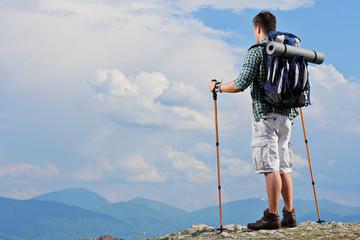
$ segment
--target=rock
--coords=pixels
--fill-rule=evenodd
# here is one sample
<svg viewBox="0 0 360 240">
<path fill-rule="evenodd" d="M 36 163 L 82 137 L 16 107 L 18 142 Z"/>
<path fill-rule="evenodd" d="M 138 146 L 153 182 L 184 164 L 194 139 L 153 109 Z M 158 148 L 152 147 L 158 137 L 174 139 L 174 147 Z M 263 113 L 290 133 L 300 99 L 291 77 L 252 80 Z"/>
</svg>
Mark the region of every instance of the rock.
<svg viewBox="0 0 360 240">
<path fill-rule="evenodd" d="M 339 222 L 335 225 L 340 228 L 344 226 L 345 225 L 341 222 Z"/>
<path fill-rule="evenodd" d="M 101 237 L 100 236 L 100 240 L 119 240 L 116 238 L 114 238 L 108 235 L 106 235 Z"/>
<path fill-rule="evenodd" d="M 236 224 L 231 224 L 229 225 L 222 226 L 225 227 L 223 228 L 229 231 L 238 231 L 243 229 L 243 226 Z"/>
<path fill-rule="evenodd" d="M 257 232 L 249 232 L 246 234 L 252 237 L 254 237 L 258 235 Z"/>
<path fill-rule="evenodd" d="M 332 227 L 331 223 L 324 223 L 326 224 L 322 224 L 321 227 L 325 229 L 331 228 Z"/>
<path fill-rule="evenodd" d="M 319 224 L 315 222 L 308 221 L 300 223 L 296 228 L 287 228 L 275 230 L 268 230 L 252 231 L 240 225 L 231 224 L 224 226 L 225 229 L 221 234 L 217 227 L 211 227 L 203 224 L 193 225 L 188 229 L 175 233 L 169 234 L 165 236 L 153 238 L 153 240 L 175 240 L 179 239 L 190 240 L 211 240 L 234 239 L 253 239 L 257 240 L 268 239 L 343 239 L 353 239 L 360 240 L 360 223 L 353 223 L 331 222 L 323 224 Z M 121 240 L 110 236 L 104 236 L 102 237 L 87 239 L 82 240 Z"/>
<path fill-rule="evenodd" d="M 275 231 L 279 231 L 277 230 L 259 230 L 259 232 L 267 234 L 268 233 L 274 233 Z"/>
<path fill-rule="evenodd" d="M 309 225 L 312 226 L 318 226 L 318 223 L 316 222 L 310 222 Z"/>
<path fill-rule="evenodd" d="M 214 231 L 218 228 L 207 226 L 206 227 L 204 230 L 209 232 Z"/>
<path fill-rule="evenodd" d="M 80 240 L 124 240 L 120 238 L 115 238 L 109 235 L 105 235 L 101 237 L 99 237 L 88 239 L 77 239 Z"/>
<path fill-rule="evenodd" d="M 206 229 L 210 227 L 204 224 L 199 224 L 197 225 L 192 225 L 191 228 L 196 230 L 197 231 L 205 230 Z"/>
<path fill-rule="evenodd" d="M 226 237 L 230 237 L 230 234 L 227 232 L 223 232 L 222 231 L 221 236 Z"/>
<path fill-rule="evenodd" d="M 305 221 L 303 222 L 298 225 L 300 227 L 307 226 L 312 222 L 308 221 Z"/>
</svg>

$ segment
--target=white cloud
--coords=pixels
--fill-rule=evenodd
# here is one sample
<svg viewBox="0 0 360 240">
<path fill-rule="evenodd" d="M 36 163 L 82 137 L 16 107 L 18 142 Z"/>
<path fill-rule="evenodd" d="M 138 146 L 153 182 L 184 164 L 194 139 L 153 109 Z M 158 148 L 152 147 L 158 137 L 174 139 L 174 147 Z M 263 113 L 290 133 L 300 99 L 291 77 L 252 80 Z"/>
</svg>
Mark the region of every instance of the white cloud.
<svg viewBox="0 0 360 240">
<path fill-rule="evenodd" d="M 210 172 L 203 171 L 199 171 L 197 172 L 189 172 L 187 173 L 188 179 L 191 183 L 201 184 L 206 183 L 212 182 L 214 179 L 214 178 L 210 173 Z"/>
<path fill-rule="evenodd" d="M 232 156 L 235 154 L 232 150 L 221 148 L 220 153 L 225 156 L 227 157 Z"/>
<path fill-rule="evenodd" d="M 302 178 L 305 176 L 304 173 L 309 171 L 309 166 L 308 157 L 304 158 L 301 156 L 296 154 L 295 153 L 293 157 L 294 165 L 292 175 L 293 177 L 298 178 Z"/>
<path fill-rule="evenodd" d="M 162 8 L 169 8 L 174 12 L 179 14 L 183 11 L 187 12 L 196 11 L 200 8 L 205 7 L 211 7 L 215 9 L 232 9 L 239 11 L 247 8 L 254 9 L 269 9 L 292 10 L 301 7 L 310 7 L 314 5 L 315 0 L 275 0 L 270 2 L 265 0 L 259 0 L 256 2 L 249 0 L 238 1 L 236 0 L 225 0 L 221 1 L 211 0 L 199 0 L 195 1 L 189 0 L 150 0 L 152 1 L 144 0 L 119 1 L 113 0 L 106 0 L 100 1 L 88 0 L 86 9 L 80 8 L 86 1 L 53 0 L 19 0 L 15 3 L 10 0 L 1 0 L 2 4 L 7 7 L 13 7 L 22 10 L 38 10 L 51 14 L 58 14 L 64 12 L 80 12 L 89 18 L 94 18 L 91 13 L 96 9 L 99 2 L 103 3 L 108 8 L 107 10 L 115 14 L 115 10 L 111 11 L 111 7 L 120 7 L 126 12 L 131 12 L 142 11 L 147 12 L 158 11 Z M 108 12 L 100 10 L 99 15 L 103 16 Z M 181 10 L 176 10 L 180 7 Z"/>
<path fill-rule="evenodd" d="M 134 182 L 155 182 L 159 183 L 164 182 L 166 181 L 166 177 L 162 175 L 159 174 L 157 170 L 154 166 L 151 166 L 146 162 L 144 160 L 140 155 L 137 155 L 126 159 L 125 163 L 124 164 L 125 168 L 131 173 L 129 177 L 130 180 Z"/>
<path fill-rule="evenodd" d="M 41 193 L 33 189 L 29 189 L 25 190 L 26 189 L 20 190 L 16 189 L 12 189 L 11 192 L 8 192 L 3 195 L 2 196 L 15 199 L 29 199 L 37 196 L 41 194 Z"/>
<path fill-rule="evenodd" d="M 176 173 L 183 174 L 187 180 L 193 183 L 203 183 L 208 182 L 214 180 L 213 172 L 209 166 L 207 166 L 205 162 L 199 160 L 191 154 L 185 152 L 181 152 L 173 149 L 167 146 L 163 153 L 165 157 L 171 160 L 172 167 L 176 170 Z"/>
<path fill-rule="evenodd" d="M 360 132 L 358 131 L 360 124 L 360 105 L 358 104 L 360 101 L 360 84 L 347 81 L 341 73 L 332 65 L 323 65 L 316 66 L 310 66 L 311 101 L 312 105 L 304 109 L 304 115 L 309 116 L 315 120 L 316 120 L 318 126 L 322 128 L 333 128 L 342 131 L 344 130 L 348 132 Z"/>
<path fill-rule="evenodd" d="M 0 60 L 5 63 L 4 67 L 10 69 L 14 66 L 22 67 L 16 74 L 26 73 L 26 77 L 14 76 L 15 81 L 7 82 L 15 89 L 27 89 L 26 93 L 31 95 L 26 99 L 36 105 L 40 105 L 36 101 L 41 96 L 47 100 L 39 102 L 44 107 L 41 114 L 49 112 L 43 103 L 47 102 L 51 106 L 68 104 L 67 110 L 77 103 L 89 108 L 94 104 L 89 99 L 89 92 L 83 81 L 96 71 L 89 83 L 96 92 L 99 101 L 103 100 L 102 107 L 93 110 L 95 115 L 104 110 L 119 120 L 136 124 L 155 125 L 176 129 L 212 129 L 211 96 L 207 89 L 208 80 L 215 78 L 235 79 L 239 71 L 234 67 L 239 49 L 232 48 L 220 38 L 228 33 L 207 27 L 200 21 L 189 16 L 173 15 L 180 11 L 173 4 L 165 1 L 62 1 L 41 1 L 39 9 L 31 14 L 6 10 L 0 14 L 0 28 L 5 23 L 13 28 L 8 28 L 4 25 L 3 39 Z M 239 116 L 230 113 L 231 122 L 239 122 Z M 60 16 L 54 12 L 68 12 L 73 14 Z M 66 118 L 72 118 L 75 113 L 65 113 Z M 28 25 L 33 26 L 36 31 L 31 30 Z M 232 128 L 234 124 L 223 124 Z"/>
<path fill-rule="evenodd" d="M 198 142 L 200 143 L 197 143 L 191 148 L 190 153 L 199 154 L 205 156 L 210 156 L 213 152 L 215 148 L 215 147 L 207 143 L 203 142 Z"/>
<path fill-rule="evenodd" d="M 299 155 L 294 154 L 293 158 L 294 162 L 294 168 L 297 169 L 301 169 L 308 166 L 308 160 L 304 158 Z"/>
<path fill-rule="evenodd" d="M 245 0 L 241 1 L 235 0 L 224 0 L 220 1 L 214 0 L 202 0 L 198 1 L 188 0 L 178 0 L 174 2 L 176 2 L 180 7 L 186 11 L 196 11 L 200 8 L 205 7 L 211 7 L 215 9 L 232 9 L 237 12 L 243 10 L 247 8 L 254 9 L 269 9 L 276 10 L 274 9 L 287 10 L 292 10 L 301 7 L 309 7 L 314 6 L 315 0 L 277 0 L 273 1 L 263 0 L 254 1 L 250 0 Z"/>
<path fill-rule="evenodd" d="M 29 106 L 41 106 L 33 103 L 34 99 L 39 99 L 44 109 L 31 108 L 32 116 L 42 116 L 46 112 L 57 111 L 62 118 L 58 121 L 68 118 L 66 122 L 73 122 L 74 118 L 81 119 L 89 119 L 95 116 L 114 116 L 120 123 L 127 122 L 143 125 L 153 125 L 176 129 L 213 129 L 213 103 L 207 89 L 208 80 L 215 78 L 228 80 L 236 78 L 238 70 L 233 67 L 239 62 L 236 56 L 245 51 L 240 48 L 235 50 L 220 39 L 230 33 L 212 29 L 203 25 L 201 21 L 192 18 L 182 10 L 194 10 L 207 6 L 217 9 L 231 9 L 241 10 L 246 8 L 291 9 L 302 6 L 311 6 L 315 1 L 179 1 L 175 2 L 180 8 L 173 7 L 174 2 L 133 0 L 129 1 L 103 0 L 76 1 L 70 0 L 42 1 L 40 11 L 25 14 L 21 12 L 0 10 L 0 24 L 2 40 L 0 61 L 10 74 L 12 81 L 3 81 L 4 85 L 13 84 L 14 88 L 8 93 L 21 102 L 25 101 L 16 90 L 26 89 L 26 99 Z M 194 146 L 191 150 L 183 152 L 171 149 L 174 153 L 170 159 L 170 169 L 163 172 L 156 162 L 150 162 L 140 150 L 139 154 L 121 160 L 114 158 L 99 158 L 73 173 L 77 179 L 97 181 L 120 178 L 130 182 L 163 182 L 177 175 L 190 182 L 203 183 L 207 181 L 215 181 L 215 172 L 201 157 L 216 148 L 205 144 Z M 338 86 L 349 85 L 335 79 L 341 80 L 341 75 L 328 65 L 310 68 L 318 70 L 319 76 L 311 72 L 313 106 L 309 107 L 309 114 L 329 128 L 329 119 L 334 119 L 333 125 L 344 121 L 328 115 L 332 110 L 325 93 L 337 91 Z M 239 96 L 223 96 L 219 103 L 220 132 L 244 126 L 243 121 L 251 116 L 249 94 Z M 116 138 L 111 127 L 103 127 L 88 149 L 100 148 L 91 152 L 91 156 L 104 156 L 102 146 L 104 139 L 111 141 Z M 240 176 L 247 173 L 248 165 L 240 160 L 230 158 L 233 153 L 229 152 L 223 173 L 232 176 Z M 333 114 L 339 111 L 339 115 L 348 114 L 355 121 L 352 125 L 360 134 L 359 116 L 355 116 L 359 107 L 355 106 L 356 110 L 351 113 L 351 107 L 337 107 Z M 93 125 L 83 126 L 76 123 L 76 128 L 83 128 L 82 132 L 92 133 L 108 122 L 101 119 Z M 84 115 L 82 111 L 88 111 L 93 102 L 86 98 L 95 92 L 97 96 L 97 108 Z M 75 117 L 63 111 L 76 105 L 74 99 L 81 102 L 82 110 L 76 109 Z M 89 92 L 84 83 L 87 77 L 97 71 L 89 83 L 93 92 Z M 244 109 L 242 104 L 249 106 L 244 113 L 238 113 L 237 109 Z M 344 93 L 344 98 L 347 103 L 353 101 Z M 31 126 L 32 117 L 24 116 Z M 54 104 L 53 96 L 58 96 L 58 104 Z M 328 86 L 326 81 L 333 81 L 335 86 Z M 338 97 L 336 93 L 329 101 L 335 101 Z M 164 139 L 172 144 L 170 135 Z M 16 77 L 22 72 L 26 77 Z M 316 88 L 320 89 L 320 94 L 315 94 Z M 225 102 L 231 102 L 230 107 L 226 107 Z M 73 128 L 69 127 L 66 131 L 73 132 Z M 353 102 L 359 102 L 356 95 Z M 190 164 L 187 158 L 196 162 Z M 316 77 L 320 80 L 317 88 Z M 136 162 L 140 168 L 134 167 Z M 359 92 L 349 89 L 353 93 Z M 225 151 L 221 147 L 222 155 Z M 121 176 L 114 176 L 119 172 Z M 79 99 L 78 96 L 87 96 Z M 70 103 L 65 106 L 65 101 Z M 39 168 L 51 170 L 45 167 Z"/>
<path fill-rule="evenodd" d="M 208 97 L 206 96 L 201 92 L 194 86 L 190 84 L 186 84 L 183 82 L 170 82 L 171 86 L 169 88 L 165 89 L 163 94 L 160 97 L 161 101 L 167 103 L 167 104 L 176 106 L 181 105 L 190 105 L 190 104 L 194 107 L 203 107 L 204 102 L 208 102 Z"/>
<path fill-rule="evenodd" d="M 171 107 L 173 119 L 175 121 L 174 129 L 183 130 L 183 129 L 204 130 L 208 130 L 212 129 L 213 123 L 212 119 L 209 116 L 188 107 Z M 172 120 L 170 124 L 174 123 Z"/>
<path fill-rule="evenodd" d="M 115 134 L 115 129 L 113 125 L 114 124 L 107 123 L 104 125 L 99 127 L 99 129 L 95 134 L 94 132 L 94 136 L 87 138 L 88 142 L 84 146 L 80 147 L 80 151 L 82 155 L 89 157 L 96 155 L 99 156 L 99 155 L 103 155 L 105 150 L 104 147 L 104 143 L 113 138 Z"/>
<path fill-rule="evenodd" d="M 52 164 L 48 164 L 44 167 L 33 165 L 26 163 L 22 163 L 20 164 L 12 164 L 5 166 L 0 166 L 0 177 L 4 178 L 5 177 L 13 177 L 26 176 L 34 178 L 49 178 L 53 176 L 57 176 L 61 175 L 56 165 Z"/>
<path fill-rule="evenodd" d="M 101 180 L 105 171 L 112 171 L 114 168 L 114 166 L 111 166 L 108 160 L 109 159 L 107 159 L 103 157 L 100 157 L 95 160 L 97 162 L 94 164 L 89 164 L 85 167 L 83 167 L 79 170 L 73 173 L 73 176 L 78 179 L 89 181 L 97 181 Z"/>
<path fill-rule="evenodd" d="M 1 0 L 0 3 L 2 7 L 10 8 L 14 8 L 19 10 L 32 11 L 37 10 L 39 4 L 39 0 L 20 0 L 16 1 L 10 0 Z"/>
<path fill-rule="evenodd" d="M 129 176 L 129 179 L 133 182 L 144 182 L 161 183 L 166 182 L 166 177 L 159 174 L 156 168 L 155 167 L 151 167 L 148 169 L 140 174 Z"/>
<path fill-rule="evenodd" d="M 61 76 L 63 87 L 70 91 L 85 91 L 73 86 L 84 80 L 84 74 L 90 75 L 95 70 L 99 68 L 112 69 L 117 68 L 134 75 L 142 71 L 150 72 L 155 70 L 161 72 L 174 82 L 173 91 L 176 92 L 187 86 L 187 96 L 190 95 L 198 101 L 205 98 L 194 95 L 192 85 L 206 89 L 207 81 L 214 77 L 219 76 L 232 79 L 238 71 L 233 67 L 236 60 L 234 53 L 235 49 L 219 39 L 227 33 L 207 27 L 200 21 L 189 17 L 180 17 L 174 14 L 179 11 L 171 4 L 165 1 L 121 1 L 121 3 L 108 4 L 104 1 L 72 1 L 66 0 L 58 1 L 51 0 L 42 2 L 40 10 L 29 14 L 11 11 L 2 11 L 0 17 L 0 26 L 4 27 L 3 40 L 1 47 L 2 53 L 0 60 L 4 60 L 8 66 L 21 65 L 23 72 L 39 73 L 43 78 L 36 77 L 31 85 L 24 79 L 17 78 L 16 83 L 26 84 L 27 87 L 37 89 L 40 84 L 44 87 L 44 83 L 57 81 Z M 42 14 L 60 11 L 74 13 L 66 16 Z M 49 84 L 50 91 L 60 90 Z M 35 28 L 35 32 L 28 28 L 29 24 Z M 13 28 L 7 28 L 1 23 L 5 23 Z M 173 96 L 170 100 L 175 101 L 178 96 Z"/>
<path fill-rule="evenodd" d="M 146 162 L 144 160 L 140 155 L 135 155 L 135 156 L 128 158 L 124 163 L 124 165 L 129 171 L 134 172 L 141 172 L 150 168 L 150 165 Z"/>
<path fill-rule="evenodd" d="M 168 158 L 173 159 L 172 164 L 176 169 L 181 170 L 185 170 L 192 169 L 204 171 L 210 171 L 210 168 L 206 166 L 207 165 L 203 162 L 198 160 L 193 156 L 189 154 L 182 152 L 180 152 L 169 147 L 164 151 L 164 153 Z"/>
<path fill-rule="evenodd" d="M 335 162 L 335 161 L 336 160 L 332 159 L 327 162 L 329 166 L 333 166 Z"/>
<path fill-rule="evenodd" d="M 100 104 L 109 115 L 116 116 L 121 121 L 143 125 L 150 125 L 154 124 L 175 129 L 211 129 L 212 125 L 212 119 L 204 114 L 189 107 L 177 106 L 168 106 L 159 101 L 159 98 L 167 88 L 171 89 L 168 79 L 162 74 L 157 72 L 149 73 L 143 72 L 135 77 L 126 77 L 121 71 L 116 70 L 98 70 L 94 76 L 88 81 L 93 89 Z M 177 88 L 178 97 L 186 93 L 186 89 L 179 90 Z M 200 95 L 202 94 L 193 87 L 194 95 Z"/>
<path fill-rule="evenodd" d="M 120 177 L 131 182 L 156 182 L 158 183 L 166 181 L 166 177 L 158 173 L 156 167 L 152 166 L 148 163 L 139 155 L 135 155 L 127 158 L 124 160 L 119 159 L 114 162 L 110 162 L 106 157 L 100 157 L 96 159 L 95 163 L 91 163 L 75 172 L 73 174 L 74 177 L 81 180 L 92 181 L 98 181 L 102 180 L 106 178 L 116 178 Z"/>
<path fill-rule="evenodd" d="M 220 171 L 224 174 L 226 175 L 229 175 L 233 177 L 247 176 L 252 174 L 254 173 L 254 169 L 252 164 L 246 161 L 241 160 L 236 158 L 225 158 L 221 159 L 221 164 L 222 164 L 226 167 Z"/>
</svg>

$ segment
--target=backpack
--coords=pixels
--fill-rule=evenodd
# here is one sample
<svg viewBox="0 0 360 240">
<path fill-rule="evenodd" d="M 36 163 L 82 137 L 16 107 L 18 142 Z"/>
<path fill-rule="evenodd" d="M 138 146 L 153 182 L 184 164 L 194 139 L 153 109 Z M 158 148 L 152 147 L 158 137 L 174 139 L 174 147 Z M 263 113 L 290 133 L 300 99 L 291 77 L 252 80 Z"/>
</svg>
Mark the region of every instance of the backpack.
<svg viewBox="0 0 360 240">
<path fill-rule="evenodd" d="M 291 57 L 285 57 L 272 55 L 268 55 L 267 62 L 267 78 L 264 87 L 264 100 L 267 102 L 279 107 L 288 108 L 292 108 L 308 106 L 310 104 L 310 89 L 308 65 L 303 56 L 299 55 Z M 293 34 L 275 31 L 271 31 L 268 37 L 269 41 L 274 41 L 293 46 L 300 47 L 300 39 Z M 249 48 L 249 50 L 254 47 L 261 46 L 267 47 L 266 44 L 255 44 Z"/>
</svg>

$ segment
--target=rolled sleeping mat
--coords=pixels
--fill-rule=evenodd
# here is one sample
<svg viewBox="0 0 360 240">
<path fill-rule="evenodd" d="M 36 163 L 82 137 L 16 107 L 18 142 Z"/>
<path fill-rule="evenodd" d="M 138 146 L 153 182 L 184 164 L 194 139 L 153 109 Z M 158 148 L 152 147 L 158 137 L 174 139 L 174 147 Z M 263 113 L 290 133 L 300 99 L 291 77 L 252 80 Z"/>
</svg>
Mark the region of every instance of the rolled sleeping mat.
<svg viewBox="0 0 360 240">
<path fill-rule="evenodd" d="M 317 51 L 296 47 L 281 43 L 272 41 L 267 44 L 266 49 L 267 54 L 285 57 L 290 57 L 298 55 L 302 55 L 305 59 L 305 61 L 310 62 L 316 64 L 320 64 L 324 62 L 325 57 L 323 53 Z"/>
</svg>

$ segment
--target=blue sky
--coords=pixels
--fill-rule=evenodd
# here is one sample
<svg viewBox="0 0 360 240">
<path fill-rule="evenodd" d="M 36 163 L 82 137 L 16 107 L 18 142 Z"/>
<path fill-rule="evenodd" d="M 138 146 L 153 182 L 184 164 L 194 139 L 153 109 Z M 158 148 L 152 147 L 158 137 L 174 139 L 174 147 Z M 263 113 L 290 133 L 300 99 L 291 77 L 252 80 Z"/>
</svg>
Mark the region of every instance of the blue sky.
<svg viewBox="0 0 360 240">
<path fill-rule="evenodd" d="M 262 9 L 268 9 L 277 16 L 278 30 L 292 32 L 302 39 L 302 47 L 322 51 L 327 56 L 323 65 L 310 65 L 312 105 L 304 110 L 310 150 L 318 196 L 351 206 L 360 206 L 358 143 L 360 139 L 360 83 L 360 68 L 356 65 L 359 48 L 356 42 L 359 34 L 356 27 L 360 20 L 360 7 L 358 1 L 312 0 L 243 1 L 137 0 L 120 1 L 110 0 L 0 0 L 0 196 L 22 199 L 28 199 L 37 195 L 66 188 L 84 187 L 100 194 L 113 202 L 126 201 L 136 197 L 143 197 L 165 202 L 184 209 L 191 210 L 217 204 L 216 156 L 212 97 L 207 88 L 209 80 L 215 78 L 230 81 L 238 76 L 247 48 L 255 43 L 251 20 Z M 251 101 L 249 91 L 239 94 L 221 94 L 218 100 L 223 202 L 253 197 L 266 198 L 264 176 L 255 175 L 251 161 Z M 296 161 L 294 171 L 295 198 L 313 199 L 312 188 L 300 118 L 296 118 L 293 128 L 292 142 Z"/>
</svg>

